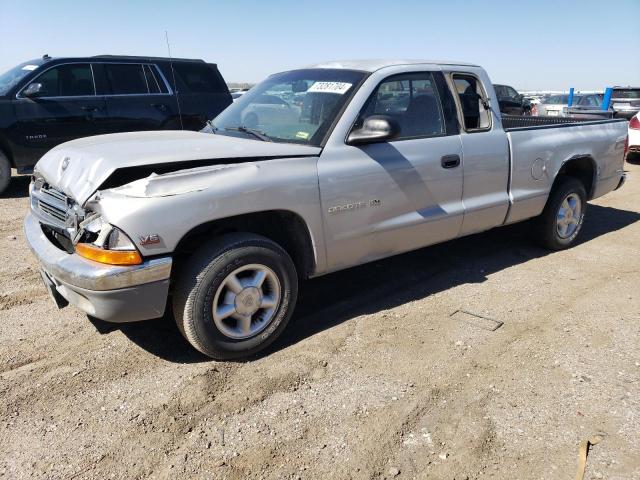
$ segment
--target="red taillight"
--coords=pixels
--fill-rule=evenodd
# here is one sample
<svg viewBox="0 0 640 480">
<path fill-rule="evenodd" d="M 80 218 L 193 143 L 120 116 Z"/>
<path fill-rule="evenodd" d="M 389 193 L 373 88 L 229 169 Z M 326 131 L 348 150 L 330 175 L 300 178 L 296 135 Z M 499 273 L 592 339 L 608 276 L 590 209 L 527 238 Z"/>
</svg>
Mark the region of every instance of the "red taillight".
<svg viewBox="0 0 640 480">
<path fill-rule="evenodd" d="M 630 120 L 629 124 L 629 128 L 633 129 L 640 130 L 640 120 L 637 115 Z"/>
</svg>

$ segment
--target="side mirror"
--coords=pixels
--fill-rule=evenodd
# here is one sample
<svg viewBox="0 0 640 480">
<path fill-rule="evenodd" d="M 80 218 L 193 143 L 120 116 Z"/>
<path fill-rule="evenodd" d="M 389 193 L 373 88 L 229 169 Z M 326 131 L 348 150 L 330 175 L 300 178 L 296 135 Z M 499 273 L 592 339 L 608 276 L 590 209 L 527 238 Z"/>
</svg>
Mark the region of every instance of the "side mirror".
<svg viewBox="0 0 640 480">
<path fill-rule="evenodd" d="M 39 96 L 43 94 L 44 92 L 44 86 L 40 83 L 31 83 L 22 91 L 22 95 L 25 97 L 30 98 L 34 98 Z"/>
<path fill-rule="evenodd" d="M 400 126 L 397 121 L 390 117 L 382 115 L 374 115 L 365 119 L 363 126 L 357 130 L 353 130 L 349 135 L 347 139 L 347 144 L 352 145 L 362 145 L 372 143 L 377 143 L 387 141 L 397 137 L 400 133 Z"/>
</svg>

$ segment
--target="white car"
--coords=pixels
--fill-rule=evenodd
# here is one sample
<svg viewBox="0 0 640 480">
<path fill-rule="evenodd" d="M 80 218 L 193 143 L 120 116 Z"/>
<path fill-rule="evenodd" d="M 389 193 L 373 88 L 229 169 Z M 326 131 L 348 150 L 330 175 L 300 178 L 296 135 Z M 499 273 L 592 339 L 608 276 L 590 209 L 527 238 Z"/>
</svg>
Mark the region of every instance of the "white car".
<svg viewBox="0 0 640 480">
<path fill-rule="evenodd" d="M 560 94 L 556 95 L 552 95 L 540 101 L 536 106 L 535 111 L 535 115 L 542 116 L 552 116 L 563 117 L 567 116 L 568 106 L 568 94 Z M 577 105 L 582 98 L 582 94 L 575 94 L 573 100 L 573 105 Z"/>
<path fill-rule="evenodd" d="M 640 113 L 638 113 L 630 120 L 628 128 L 628 158 L 633 155 L 637 158 L 640 157 Z"/>
</svg>

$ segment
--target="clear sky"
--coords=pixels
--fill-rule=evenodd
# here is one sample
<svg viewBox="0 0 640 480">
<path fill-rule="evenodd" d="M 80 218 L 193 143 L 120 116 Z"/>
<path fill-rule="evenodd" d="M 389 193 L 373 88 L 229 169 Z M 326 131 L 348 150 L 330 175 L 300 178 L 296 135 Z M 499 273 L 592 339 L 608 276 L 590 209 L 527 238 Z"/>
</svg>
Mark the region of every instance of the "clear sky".
<svg viewBox="0 0 640 480">
<path fill-rule="evenodd" d="M 101 54 L 167 56 L 164 32 L 168 29 L 173 57 L 201 58 L 216 63 L 227 81 L 258 81 L 271 73 L 327 60 L 354 58 L 419 58 L 456 60 L 478 63 L 485 67 L 494 82 L 511 84 L 519 89 L 598 89 L 615 84 L 640 86 L 640 0 L 540 0 L 536 1 L 416 0 L 363 1 L 359 0 L 180 1 L 148 0 L 0 0 L 0 72 L 46 53 L 52 56 L 75 56 Z"/>
</svg>

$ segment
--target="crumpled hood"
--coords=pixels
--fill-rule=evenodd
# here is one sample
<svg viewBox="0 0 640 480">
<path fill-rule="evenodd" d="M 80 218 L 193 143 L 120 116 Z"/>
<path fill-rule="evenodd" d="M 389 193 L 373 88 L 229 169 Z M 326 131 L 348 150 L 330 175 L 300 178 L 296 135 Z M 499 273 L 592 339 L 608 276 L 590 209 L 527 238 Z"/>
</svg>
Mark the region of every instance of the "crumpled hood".
<svg viewBox="0 0 640 480">
<path fill-rule="evenodd" d="M 189 131 L 151 131 L 114 134 L 83 138 L 59 145 L 44 155 L 34 169 L 50 184 L 83 205 L 87 200 L 114 171 L 120 168 L 202 160 L 221 159 L 236 159 L 259 160 L 263 158 L 273 158 L 317 155 L 321 152 L 320 148 L 310 146 L 269 142 Z"/>
</svg>

